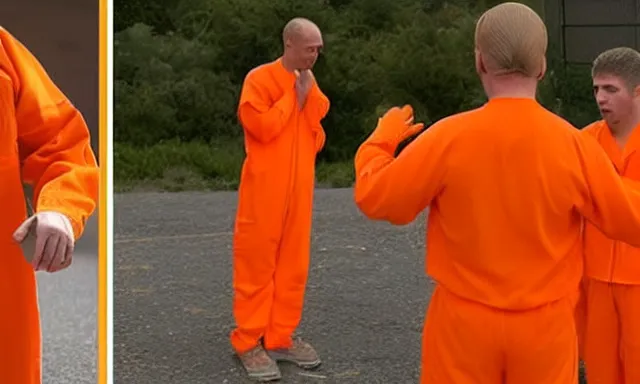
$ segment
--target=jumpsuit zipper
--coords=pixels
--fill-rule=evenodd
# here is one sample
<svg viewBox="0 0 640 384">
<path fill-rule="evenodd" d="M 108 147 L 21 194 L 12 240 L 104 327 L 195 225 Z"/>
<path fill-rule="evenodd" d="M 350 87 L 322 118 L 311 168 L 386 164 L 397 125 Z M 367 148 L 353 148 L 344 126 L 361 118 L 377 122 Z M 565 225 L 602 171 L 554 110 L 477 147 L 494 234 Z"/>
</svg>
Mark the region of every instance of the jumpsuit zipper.
<svg viewBox="0 0 640 384">
<path fill-rule="evenodd" d="M 283 213 L 283 228 L 286 224 L 286 218 L 287 220 L 290 205 L 291 197 L 295 183 L 295 173 L 297 170 L 297 144 L 299 131 L 298 126 L 301 111 L 296 102 L 294 116 L 296 124 L 295 124 L 290 154 L 290 164 L 291 164 L 289 176 L 288 187 L 285 199 L 285 203 Z"/>
</svg>

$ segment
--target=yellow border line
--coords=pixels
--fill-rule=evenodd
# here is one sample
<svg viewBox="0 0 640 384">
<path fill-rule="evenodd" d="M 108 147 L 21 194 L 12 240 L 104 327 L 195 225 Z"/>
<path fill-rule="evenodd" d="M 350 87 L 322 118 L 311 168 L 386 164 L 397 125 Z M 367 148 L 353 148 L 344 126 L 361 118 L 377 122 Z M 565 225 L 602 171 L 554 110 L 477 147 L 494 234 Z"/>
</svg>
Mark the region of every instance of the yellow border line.
<svg viewBox="0 0 640 384">
<path fill-rule="evenodd" d="M 109 201 L 107 197 L 108 189 L 108 149 L 108 134 L 109 125 L 107 113 L 107 82 L 108 38 L 107 34 L 108 14 L 108 0 L 99 0 L 99 124 L 99 146 L 100 170 L 101 174 L 99 208 L 98 216 L 99 222 L 98 295 L 98 357 L 97 368 L 99 384 L 106 384 L 113 381 L 108 376 L 107 341 L 107 297 L 108 293 L 107 280 L 108 257 L 107 250 L 108 239 L 107 214 Z"/>
</svg>

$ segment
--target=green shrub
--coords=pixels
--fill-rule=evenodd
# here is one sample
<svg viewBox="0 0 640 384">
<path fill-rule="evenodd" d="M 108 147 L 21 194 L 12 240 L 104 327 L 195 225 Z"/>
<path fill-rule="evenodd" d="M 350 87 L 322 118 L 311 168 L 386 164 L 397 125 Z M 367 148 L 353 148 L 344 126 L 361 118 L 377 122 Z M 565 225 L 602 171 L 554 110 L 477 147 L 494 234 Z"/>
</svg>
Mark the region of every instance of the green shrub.
<svg viewBox="0 0 640 384">
<path fill-rule="evenodd" d="M 482 6 L 489 5 L 491 1 L 477 2 L 478 8 L 469 7 L 469 1 L 365 0 L 273 0 L 268 2 L 212 0 L 164 0 L 162 8 L 132 0 L 117 15 L 115 43 L 114 124 L 117 155 L 115 162 L 117 180 L 165 178 L 167 169 L 183 168 L 203 179 L 202 185 L 220 186 L 220 178 L 225 179 L 224 188 L 237 185 L 237 173 L 242 157 L 241 130 L 236 117 L 237 100 L 244 77 L 251 68 L 277 57 L 281 52 L 280 34 L 283 24 L 293 16 L 306 16 L 316 21 L 324 32 L 325 50 L 314 71 L 322 89 L 331 101 L 331 109 L 323 124 L 327 133 L 327 144 L 318 161 L 324 168 L 320 174 L 327 185 L 351 185 L 343 179 L 353 176 L 349 165 L 358 146 L 372 130 L 378 117 L 391 105 L 411 103 L 416 111 L 416 118 L 428 123 L 453 113 L 483 104 L 485 97 L 475 73 L 473 53 L 474 23 Z M 598 117 L 592 98 L 588 68 L 567 68 L 550 58 L 548 74 L 540 89 L 540 100 L 546 106 L 581 127 Z M 230 142 L 238 143 L 233 151 L 218 151 Z M 329 169 L 334 169 L 342 176 L 328 177 Z M 229 169 L 214 174 L 211 169 Z"/>
</svg>

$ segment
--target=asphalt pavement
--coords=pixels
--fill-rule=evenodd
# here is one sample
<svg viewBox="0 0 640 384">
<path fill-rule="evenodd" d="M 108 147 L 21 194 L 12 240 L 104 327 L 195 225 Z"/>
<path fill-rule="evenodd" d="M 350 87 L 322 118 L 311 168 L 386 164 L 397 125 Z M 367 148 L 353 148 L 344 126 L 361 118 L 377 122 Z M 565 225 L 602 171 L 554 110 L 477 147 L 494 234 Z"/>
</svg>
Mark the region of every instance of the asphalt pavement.
<svg viewBox="0 0 640 384">
<path fill-rule="evenodd" d="M 234 357 L 228 342 L 228 335 L 233 326 L 231 311 L 231 233 L 236 205 L 236 192 L 213 193 L 148 193 L 115 195 L 114 326 L 114 360 L 115 384 L 175 383 L 180 384 L 238 384 L 251 383 Z M 324 362 L 320 370 L 308 372 L 284 365 L 282 383 L 297 384 L 327 383 L 332 384 L 415 384 L 418 380 L 422 323 L 432 288 L 424 274 L 424 216 L 417 223 L 403 227 L 368 221 L 356 209 L 350 188 L 316 191 L 311 269 L 300 335 L 314 344 Z"/>
<path fill-rule="evenodd" d="M 97 328 L 97 257 L 98 235 L 96 214 L 88 222 L 83 238 L 76 245 L 76 250 L 72 264 L 68 269 L 56 273 L 38 272 L 37 276 L 43 340 L 43 384 L 95 384 L 97 380 L 96 372 L 97 354 L 96 332 Z"/>
</svg>

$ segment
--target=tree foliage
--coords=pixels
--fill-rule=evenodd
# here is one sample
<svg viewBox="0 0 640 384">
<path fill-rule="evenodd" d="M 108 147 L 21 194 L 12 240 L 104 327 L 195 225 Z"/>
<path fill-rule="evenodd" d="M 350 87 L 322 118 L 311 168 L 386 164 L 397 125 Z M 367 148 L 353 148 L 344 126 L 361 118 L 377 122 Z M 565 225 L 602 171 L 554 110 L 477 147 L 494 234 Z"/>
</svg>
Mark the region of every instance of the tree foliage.
<svg viewBox="0 0 640 384">
<path fill-rule="evenodd" d="M 351 158 L 360 142 L 369 134 L 380 114 L 391 105 L 411 103 L 417 111 L 417 119 L 429 122 L 483 103 L 485 98 L 475 72 L 473 56 L 473 31 L 475 21 L 482 7 L 492 1 L 397 0 L 272 0 L 265 2 L 245 0 L 165 0 L 150 2 L 116 0 L 115 71 L 115 140 L 135 146 L 149 146 L 165 141 L 211 141 L 242 135 L 236 116 L 237 99 L 244 76 L 253 67 L 276 58 L 281 54 L 281 30 L 286 21 L 297 15 L 313 19 L 323 30 L 326 47 L 314 71 L 320 85 L 331 101 L 332 107 L 324 123 L 328 138 L 326 150 L 322 154 L 324 160 L 335 161 Z M 540 90 L 541 101 L 551 109 L 560 113 L 579 126 L 595 118 L 588 73 L 583 69 L 567 69 L 550 59 L 550 70 Z"/>
</svg>

